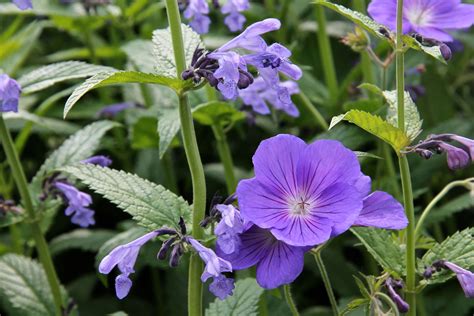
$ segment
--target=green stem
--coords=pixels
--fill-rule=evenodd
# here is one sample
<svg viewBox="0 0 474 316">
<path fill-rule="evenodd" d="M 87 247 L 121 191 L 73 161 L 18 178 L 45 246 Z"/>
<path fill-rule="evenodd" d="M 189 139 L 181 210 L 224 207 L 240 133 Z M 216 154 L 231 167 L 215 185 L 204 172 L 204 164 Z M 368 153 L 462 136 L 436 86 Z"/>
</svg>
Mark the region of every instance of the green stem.
<svg viewBox="0 0 474 316">
<path fill-rule="evenodd" d="M 392 185 L 392 191 L 396 199 L 401 200 L 402 196 L 397 178 L 397 174 L 394 160 L 391 153 L 389 145 L 385 143 L 382 144 L 383 156 L 385 163 L 386 161 L 386 166 L 391 185 Z"/>
<path fill-rule="evenodd" d="M 216 139 L 218 152 L 222 163 L 224 168 L 225 179 L 227 187 L 228 194 L 234 193 L 236 186 L 236 180 L 234 171 L 234 167 L 230 149 L 228 144 L 226 135 L 220 123 L 218 123 L 211 126 Z"/>
<path fill-rule="evenodd" d="M 315 16 L 317 21 L 318 29 L 317 31 L 318 35 L 319 50 L 321 55 L 321 60 L 325 77 L 327 87 L 328 87 L 331 102 L 335 102 L 337 98 L 338 94 L 338 85 L 334 61 L 330 42 L 329 37 L 327 33 L 326 26 L 326 19 L 323 7 L 319 5 L 315 5 L 314 10 Z"/>
<path fill-rule="evenodd" d="M 294 301 L 291 293 L 291 289 L 289 284 L 287 284 L 283 286 L 283 287 L 285 299 L 288 305 L 293 316 L 299 316 L 299 314 L 298 310 Z"/>
<path fill-rule="evenodd" d="M 312 115 L 314 119 L 324 130 L 328 130 L 329 127 L 326 121 L 322 115 L 317 109 L 311 102 L 307 96 L 301 91 L 300 92 L 297 96 L 299 99 L 302 106 Z"/>
<path fill-rule="evenodd" d="M 41 231 L 34 209 L 30 193 L 28 189 L 27 181 L 12 139 L 10 134 L 1 115 L 0 116 L 0 137 L 8 161 L 25 209 L 30 220 L 30 229 L 41 262 L 45 271 L 53 295 L 55 306 L 56 315 L 60 316 L 61 314 L 62 301 L 60 287 L 58 279 L 49 250 L 47 243 Z"/>
<path fill-rule="evenodd" d="M 469 178 L 464 180 L 454 181 L 445 186 L 442 191 L 435 196 L 435 197 L 428 205 L 423 211 L 421 216 L 419 219 L 415 229 L 415 237 L 417 238 L 420 234 L 423 227 L 423 224 L 426 219 L 431 211 L 434 207 L 449 191 L 455 187 L 460 186 L 464 186 L 470 189 L 469 185 L 474 181 L 474 178 Z"/>
<path fill-rule="evenodd" d="M 318 267 L 324 284 L 328 295 L 333 313 L 335 316 L 339 315 L 338 307 L 337 303 L 332 287 L 330 280 L 328 275 L 323 261 L 321 255 L 320 251 L 316 252 L 318 253 L 313 253 L 316 262 Z"/>
<path fill-rule="evenodd" d="M 201 160 L 195 133 L 191 110 L 189 105 L 187 96 L 184 94 L 179 94 L 179 112 L 181 124 L 181 130 L 184 147 L 191 175 L 193 190 L 193 212 L 192 233 L 194 238 L 199 239 L 203 238 L 204 234 L 202 229 L 199 224 L 204 217 L 206 205 L 206 186 L 203 166 Z M 185 54 L 181 24 L 179 8 L 176 0 L 166 0 L 167 16 L 170 28 L 175 61 L 177 72 L 177 77 L 180 78 L 181 73 L 185 70 L 186 66 Z M 203 267 L 202 262 L 196 255 L 192 255 L 190 261 L 188 281 L 188 314 L 191 316 L 198 316 L 202 315 L 202 284 L 200 278 Z"/>
</svg>

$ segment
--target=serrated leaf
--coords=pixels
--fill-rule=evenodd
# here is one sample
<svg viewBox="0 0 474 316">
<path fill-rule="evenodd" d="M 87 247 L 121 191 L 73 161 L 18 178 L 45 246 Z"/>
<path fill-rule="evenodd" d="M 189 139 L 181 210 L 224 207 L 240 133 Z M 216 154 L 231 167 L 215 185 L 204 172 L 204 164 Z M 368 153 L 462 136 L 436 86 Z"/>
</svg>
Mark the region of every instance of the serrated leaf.
<svg viewBox="0 0 474 316">
<path fill-rule="evenodd" d="M 57 63 L 38 68 L 20 77 L 18 81 L 22 88 L 22 93 L 27 94 L 39 91 L 49 87 L 57 83 L 69 80 L 84 78 L 92 76 L 98 73 L 113 71 L 114 69 L 110 67 L 95 65 L 77 61 L 70 61 L 66 62 Z"/>
<path fill-rule="evenodd" d="M 425 225 L 428 225 L 440 222 L 458 212 L 474 207 L 474 198 L 471 193 L 466 193 L 444 204 L 443 205 L 432 210 L 429 217 L 427 217 L 425 221 Z"/>
<path fill-rule="evenodd" d="M 258 304 L 260 297 L 264 291 L 257 283 L 254 279 L 249 278 L 237 281 L 234 290 L 233 295 L 224 300 L 219 300 L 217 297 L 214 302 L 210 304 L 205 313 L 206 316 L 233 316 L 235 315 L 258 316 Z"/>
<path fill-rule="evenodd" d="M 398 152 L 410 144 L 410 140 L 406 134 L 402 131 L 381 118 L 381 117 L 374 115 L 370 113 L 357 110 L 352 110 L 348 112 L 335 117 L 331 121 L 329 130 L 343 120 L 349 121 L 384 141 L 392 146 L 396 152 Z"/>
<path fill-rule="evenodd" d="M 166 77 L 159 75 L 145 73 L 133 71 L 111 71 L 97 74 L 88 79 L 73 91 L 73 92 L 66 102 L 64 110 L 64 117 L 66 117 L 69 112 L 82 96 L 94 89 L 105 86 L 128 83 L 141 83 L 158 84 L 166 86 L 178 91 L 184 87 L 185 82 L 179 79 Z"/>
<path fill-rule="evenodd" d="M 74 176 L 79 179 L 93 190 L 107 199 L 132 216 L 135 221 L 140 225 L 150 230 L 155 230 L 165 226 L 178 228 L 178 224 L 180 217 L 184 218 L 186 222 L 189 220 L 191 211 L 190 207 L 184 199 L 165 189 L 163 186 L 155 184 L 138 176 L 121 171 L 89 164 L 80 164 L 72 166 L 64 167 L 61 170 Z"/>
<path fill-rule="evenodd" d="M 126 53 L 128 58 L 139 71 L 147 73 L 154 73 L 155 71 L 156 58 L 153 54 L 153 45 L 152 41 L 148 40 L 143 40 L 134 40 L 122 46 L 122 50 Z"/>
<path fill-rule="evenodd" d="M 405 260 L 404 253 L 398 244 L 395 243 L 389 231 L 380 229 L 361 227 L 351 229 L 352 233 L 358 238 L 377 262 L 386 270 L 390 272 L 395 273 L 399 276 L 403 276 L 405 273 Z"/>
<path fill-rule="evenodd" d="M 156 30 L 154 31 L 152 40 L 153 44 L 153 51 L 156 59 L 155 70 L 157 73 L 170 78 L 177 78 L 177 73 L 173 49 L 170 29 L 169 28 Z M 199 35 L 191 29 L 193 28 L 181 23 L 182 28 L 183 40 L 186 62 L 186 66 L 190 65 L 195 50 L 199 47 L 204 47 Z"/>
<path fill-rule="evenodd" d="M 107 131 L 119 125 L 117 123 L 109 121 L 98 121 L 86 126 L 67 139 L 64 143 L 47 158 L 33 179 L 31 185 L 34 192 L 38 192 L 42 184 L 43 178 L 58 168 L 73 164 L 90 157 L 100 144 L 101 139 Z"/>
<path fill-rule="evenodd" d="M 124 232 L 117 234 L 104 243 L 100 248 L 96 256 L 96 266 L 99 266 L 100 261 L 117 246 L 125 244 L 130 242 L 142 236 L 148 232 L 144 228 L 137 226 L 139 227 L 134 227 Z"/>
<path fill-rule="evenodd" d="M 423 120 L 421 120 L 417 107 L 410 95 L 406 90 L 404 96 L 405 130 L 407 135 L 411 141 L 415 140 L 417 136 L 421 133 Z M 398 113 L 397 90 L 391 91 L 383 91 L 382 93 L 387 102 L 389 106 L 388 108 L 386 120 L 391 124 L 396 127 L 398 126 Z"/>
<path fill-rule="evenodd" d="M 443 241 L 443 242 L 436 245 L 429 250 L 418 263 L 418 271 L 421 275 L 426 267 L 430 266 L 437 260 L 446 260 L 462 267 L 468 269 L 474 266 L 474 228 L 468 228 L 460 232 L 457 232 Z M 440 272 L 434 273 L 432 277 L 425 282 L 429 284 L 441 283 L 446 281 L 455 275 L 448 271 L 442 271 Z"/>
<path fill-rule="evenodd" d="M 0 295 L 4 299 L 9 302 L 11 310 L 9 315 L 35 316 L 42 315 L 46 316 L 48 315 L 55 316 L 55 311 L 54 302 L 44 270 L 40 264 L 28 258 L 18 255 L 12 254 L 8 254 L 0 257 Z"/>
<path fill-rule="evenodd" d="M 193 109 L 193 118 L 201 124 L 206 125 L 213 125 L 215 124 L 228 125 L 243 119 L 245 118 L 245 114 L 242 112 L 234 108 L 231 104 L 225 102 L 215 101 L 202 104 Z"/>
<path fill-rule="evenodd" d="M 158 124 L 159 144 L 159 155 L 160 159 L 163 157 L 171 143 L 174 138 L 180 130 L 181 126 L 178 108 L 174 109 L 165 109 L 161 110 L 158 119 Z"/>
<path fill-rule="evenodd" d="M 52 132 L 57 133 L 66 134 L 71 134 L 77 131 L 81 127 L 77 125 L 63 120 L 39 116 L 35 114 L 30 113 L 23 110 L 19 110 L 18 112 L 12 112 L 4 113 L 3 117 L 6 121 L 10 121 L 21 120 L 30 122 L 35 124 Z"/>
<path fill-rule="evenodd" d="M 67 250 L 72 249 L 79 249 L 85 251 L 91 251 L 96 252 L 102 247 L 104 243 L 110 239 L 115 235 L 115 231 L 100 229 L 95 230 L 87 229 L 77 229 L 72 231 L 58 236 L 51 241 L 49 245 L 51 254 L 56 255 Z"/>
</svg>

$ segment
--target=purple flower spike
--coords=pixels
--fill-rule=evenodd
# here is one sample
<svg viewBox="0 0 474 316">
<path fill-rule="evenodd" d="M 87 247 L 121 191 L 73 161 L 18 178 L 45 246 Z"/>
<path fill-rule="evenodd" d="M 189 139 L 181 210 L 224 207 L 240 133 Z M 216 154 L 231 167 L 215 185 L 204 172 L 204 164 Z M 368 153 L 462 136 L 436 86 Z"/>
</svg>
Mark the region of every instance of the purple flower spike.
<svg viewBox="0 0 474 316">
<path fill-rule="evenodd" d="M 24 10 L 31 9 L 33 8 L 32 1 L 30 0 L 14 0 L 12 1 L 20 10 Z"/>
<path fill-rule="evenodd" d="M 452 37 L 447 31 L 451 30 L 464 29 L 471 27 L 474 22 L 474 5 L 470 4 L 464 4 L 459 0 L 405 0 L 403 10 L 403 33 L 416 32 L 427 38 L 431 38 L 444 42 L 449 42 L 454 41 Z M 376 21 L 389 27 L 392 31 L 396 31 L 396 22 L 397 0 L 372 0 L 368 8 L 368 12 Z"/>
<path fill-rule="evenodd" d="M 245 61 L 241 57 L 241 56 L 234 52 L 215 52 L 208 55 L 208 57 L 212 59 L 217 60 L 219 64 L 219 68 L 214 72 L 214 77 L 219 80 L 217 87 L 222 94 L 226 99 L 232 100 L 237 98 L 238 94 L 238 84 L 241 78 L 241 71 L 247 71 Z"/>
<path fill-rule="evenodd" d="M 440 143 L 438 147 L 442 150 L 440 151 L 446 152 L 447 156 L 448 167 L 453 170 L 461 169 L 466 167 L 470 165 L 470 158 L 468 154 L 468 153 L 461 149 L 449 144 L 445 143 Z"/>
<path fill-rule="evenodd" d="M 18 107 L 19 99 L 21 91 L 20 85 L 15 80 L 10 78 L 7 74 L 0 74 L 0 112 L 18 112 Z"/>
<path fill-rule="evenodd" d="M 177 233 L 171 229 L 164 228 L 146 234 L 126 244 L 114 248 L 107 256 L 103 258 L 99 265 L 99 272 L 103 274 L 109 274 L 116 265 L 122 273 L 116 278 L 115 283 L 116 294 L 119 299 L 125 298 L 128 294 L 132 285 L 132 281 L 129 277 L 130 274 L 135 272 L 134 267 L 141 247 L 149 241 L 160 235 L 172 235 Z"/>
<path fill-rule="evenodd" d="M 103 155 L 96 155 L 98 156 L 93 156 L 84 160 L 80 161 L 83 163 L 87 163 L 97 165 L 104 167 L 107 167 L 111 165 L 112 164 L 112 160 L 108 157 Z"/>
<path fill-rule="evenodd" d="M 231 32 L 236 32 L 241 30 L 246 20 L 245 16 L 243 16 L 240 12 L 247 10 L 250 6 L 248 0 L 228 0 L 226 4 L 221 8 L 221 12 L 227 15 L 224 21 L 227 26 Z"/>
<path fill-rule="evenodd" d="M 217 276 L 219 277 L 214 278 L 213 282 L 209 285 L 209 288 L 210 292 L 220 299 L 223 300 L 229 296 L 233 295 L 233 291 L 235 287 L 234 283 L 234 279 L 230 278 L 226 278 L 225 276 L 221 275 Z"/>
<path fill-rule="evenodd" d="M 239 234 L 243 232 L 244 228 L 244 224 L 239 211 L 232 205 L 228 205 L 220 204 L 216 205 L 216 209 L 221 213 L 222 219 L 217 225 L 215 229 L 215 233 L 217 237 L 217 245 L 224 253 L 229 254 L 233 253 L 238 251 L 240 243 L 240 239 Z"/>
<path fill-rule="evenodd" d="M 190 25 L 197 33 L 202 34 L 208 33 L 211 20 L 207 15 L 209 14 L 209 7 L 206 0 L 189 0 L 188 5 L 184 12 L 184 18 L 191 20 Z"/>
<path fill-rule="evenodd" d="M 80 191 L 76 188 L 70 184 L 63 182 L 56 181 L 54 185 L 62 194 L 68 205 L 65 211 L 65 216 L 71 216 L 71 222 L 82 227 L 87 227 L 95 224 L 94 215 L 94 211 L 87 207 L 92 203 L 92 199 L 90 195 Z"/>
<path fill-rule="evenodd" d="M 456 276 L 467 298 L 474 298 L 474 273 L 462 268 L 455 264 L 447 261 L 444 261 L 444 266 L 449 269 L 456 274 Z"/>
</svg>

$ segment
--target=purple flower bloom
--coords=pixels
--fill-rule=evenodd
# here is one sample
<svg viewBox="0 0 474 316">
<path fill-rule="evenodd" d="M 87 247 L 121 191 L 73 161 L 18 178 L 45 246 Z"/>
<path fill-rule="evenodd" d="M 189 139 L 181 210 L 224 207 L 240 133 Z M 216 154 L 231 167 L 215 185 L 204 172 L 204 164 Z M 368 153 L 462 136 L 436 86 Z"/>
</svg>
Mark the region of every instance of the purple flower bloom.
<svg viewBox="0 0 474 316">
<path fill-rule="evenodd" d="M 112 164 L 112 160 L 108 157 L 103 155 L 96 155 L 98 156 L 93 156 L 84 160 L 80 161 L 83 163 L 87 163 L 101 166 L 103 167 L 107 167 Z"/>
<path fill-rule="evenodd" d="M 444 261 L 444 266 L 448 269 L 455 273 L 458 280 L 464 292 L 466 297 L 470 298 L 474 298 L 474 273 L 462 268 L 455 264 L 447 261 Z"/>
<path fill-rule="evenodd" d="M 101 261 L 99 265 L 99 272 L 103 274 L 109 274 L 116 265 L 121 273 L 116 277 L 115 284 L 116 294 L 119 299 L 122 299 L 127 296 L 132 285 L 132 281 L 129 277 L 130 274 L 135 272 L 134 267 L 141 247 L 149 241 L 160 235 L 171 234 L 176 234 L 176 231 L 167 228 L 163 228 L 146 234 L 128 243 L 115 248 L 105 257 Z"/>
<path fill-rule="evenodd" d="M 210 249 L 205 247 L 193 238 L 189 237 L 186 239 L 197 252 L 206 265 L 202 275 L 201 276 L 201 281 L 205 282 L 211 277 L 214 279 L 209 288 L 212 293 L 221 299 L 223 299 L 228 296 L 232 294 L 233 287 L 233 279 L 226 279 L 222 272 L 232 272 L 232 267 L 231 263 L 223 259 L 216 255 L 214 251 Z"/>
<path fill-rule="evenodd" d="M 235 32 L 241 30 L 246 20 L 245 16 L 243 16 L 240 12 L 247 10 L 250 6 L 248 0 L 228 0 L 226 4 L 220 9 L 222 13 L 227 15 L 224 21 L 227 26 L 231 32 Z"/>
<path fill-rule="evenodd" d="M 18 105 L 21 89 L 19 85 L 15 80 L 10 78 L 7 74 L 0 74 L 0 112 L 18 112 Z"/>
<path fill-rule="evenodd" d="M 219 64 L 219 68 L 214 72 L 214 77 L 219 80 L 217 87 L 222 94 L 226 99 L 232 100 L 237 98 L 238 94 L 238 84 L 241 79 L 241 73 L 242 71 L 246 72 L 247 70 L 246 64 L 242 57 L 238 54 L 234 52 L 228 51 L 230 52 L 215 52 L 208 55 L 208 57 L 212 59 L 217 60 Z"/>
<path fill-rule="evenodd" d="M 326 242 L 329 238 L 339 235 L 354 225 L 369 226 L 391 229 L 404 229 L 408 223 L 402 207 L 395 199 L 386 193 L 377 191 L 370 194 L 371 180 L 361 172 L 359 163 L 355 154 L 337 141 L 320 140 L 308 145 L 297 137 L 289 135 L 278 135 L 261 143 L 253 158 L 256 177 L 239 182 L 237 190 L 241 214 L 244 221 L 251 223 L 240 236 L 240 248 L 232 254 L 227 254 L 218 247 L 216 251 L 222 257 L 230 262 L 235 271 L 257 265 L 257 281 L 262 287 L 270 289 L 292 282 L 302 272 L 304 253 L 316 245 Z"/>
<path fill-rule="evenodd" d="M 464 4 L 459 0 L 407 0 L 404 2 L 403 15 L 403 33 L 415 32 L 420 34 L 425 37 L 434 39 L 444 42 L 451 42 L 454 38 L 446 31 L 469 28 L 474 24 L 474 5 L 468 4 Z M 389 27 L 392 31 L 396 31 L 396 22 L 397 0 L 372 0 L 368 8 L 368 12 L 376 21 Z"/>
<path fill-rule="evenodd" d="M 132 108 L 136 106 L 136 104 L 132 102 L 125 102 L 123 103 L 119 103 L 110 105 L 103 108 L 99 111 L 97 112 L 96 116 L 101 117 L 112 118 L 114 117 L 121 112 L 129 108 Z"/>
<path fill-rule="evenodd" d="M 186 8 L 184 12 L 184 18 L 191 20 L 190 25 L 197 33 L 202 34 L 208 33 L 211 20 L 207 15 L 209 14 L 209 7 L 206 0 L 189 0 L 188 6 Z"/>
<path fill-rule="evenodd" d="M 291 81 L 280 82 L 276 85 L 276 89 L 272 89 L 266 81 L 262 77 L 258 77 L 248 88 L 239 91 L 239 96 L 245 104 L 251 106 L 254 112 L 264 115 L 271 113 L 268 104 L 270 104 L 277 109 L 285 112 L 289 115 L 295 117 L 299 116 L 299 111 L 292 101 L 290 96 L 299 93 L 299 87 L 295 82 Z"/>
<path fill-rule="evenodd" d="M 20 10 L 24 10 L 31 9 L 33 8 L 31 0 L 12 0 L 12 1 Z"/>
<path fill-rule="evenodd" d="M 64 182 L 56 181 L 54 185 L 62 194 L 68 205 L 65 211 L 65 216 L 71 216 L 71 222 L 82 227 L 87 227 L 95 224 L 94 215 L 94 211 L 87 207 L 92 203 L 92 199 L 90 195 L 80 191 L 76 188 L 70 184 Z"/>
<path fill-rule="evenodd" d="M 395 303 L 400 313 L 407 313 L 409 310 L 409 304 L 405 301 L 402 298 L 396 291 L 395 288 L 402 288 L 402 284 L 395 281 L 391 278 L 388 278 L 385 283 L 386 286 L 390 297 Z"/>
<path fill-rule="evenodd" d="M 240 215 L 240 211 L 231 205 L 218 204 L 220 205 L 216 205 L 216 210 L 220 212 L 222 217 L 221 221 L 217 225 L 215 229 L 215 233 L 217 237 L 217 246 L 225 253 L 229 254 L 238 251 L 240 243 L 240 239 L 239 234 L 243 232 L 244 228 L 244 224 L 242 219 Z"/>
</svg>

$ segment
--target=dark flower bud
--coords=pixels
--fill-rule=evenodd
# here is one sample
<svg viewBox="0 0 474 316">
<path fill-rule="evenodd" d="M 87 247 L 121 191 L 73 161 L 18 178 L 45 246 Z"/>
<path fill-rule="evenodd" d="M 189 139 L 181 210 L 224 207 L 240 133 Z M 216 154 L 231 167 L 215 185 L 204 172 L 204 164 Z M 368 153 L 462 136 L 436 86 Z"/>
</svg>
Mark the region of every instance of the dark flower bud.
<svg viewBox="0 0 474 316">
<path fill-rule="evenodd" d="M 181 76 L 183 80 L 187 80 L 193 78 L 194 78 L 194 71 L 192 69 L 188 69 L 184 71 L 183 71 L 181 75 Z"/>
<path fill-rule="evenodd" d="M 384 36 L 387 38 L 391 39 L 390 33 L 386 28 L 382 27 L 380 27 L 378 31 Z"/>
<path fill-rule="evenodd" d="M 163 242 L 162 246 L 159 251 L 157 255 L 157 259 L 162 260 L 166 259 L 167 254 L 169 249 L 175 241 L 177 239 L 173 237 Z"/>
<path fill-rule="evenodd" d="M 429 150 L 424 149 L 420 149 L 418 152 L 420 156 L 424 158 L 425 159 L 430 159 L 432 157 L 433 153 Z"/>
<path fill-rule="evenodd" d="M 443 57 L 445 61 L 449 61 L 452 57 L 452 53 L 451 50 L 447 44 L 441 43 L 439 47 L 440 49 L 441 54 Z"/>
<path fill-rule="evenodd" d="M 438 260 L 434 262 L 433 261 L 432 267 L 436 269 L 436 271 L 441 271 L 441 270 L 446 268 L 445 262 L 447 261 L 443 260 Z"/>
<path fill-rule="evenodd" d="M 169 266 L 173 268 L 178 266 L 182 253 L 182 248 L 181 250 L 182 245 L 180 244 L 178 244 L 174 246 L 171 252 L 170 260 L 169 261 Z"/>
<path fill-rule="evenodd" d="M 246 89 L 252 82 L 251 78 L 247 76 L 241 72 L 239 78 L 239 82 L 238 80 L 237 87 L 240 89 Z"/>
<path fill-rule="evenodd" d="M 404 313 L 408 312 L 409 308 L 409 304 L 403 300 L 401 296 L 395 291 L 394 287 L 402 289 L 401 288 L 403 287 L 403 283 L 400 281 L 393 280 L 392 278 L 388 278 L 385 283 L 386 288 L 387 286 L 388 293 L 389 295 L 396 305 L 400 313 Z"/>
<path fill-rule="evenodd" d="M 237 200 L 237 196 L 236 193 L 234 193 L 232 194 L 226 198 L 222 204 L 228 205 L 233 203 L 233 202 Z"/>
<path fill-rule="evenodd" d="M 181 216 L 178 224 L 181 230 L 181 234 L 184 235 L 186 235 L 187 232 L 186 225 L 183 218 Z"/>
<path fill-rule="evenodd" d="M 423 278 L 426 279 L 430 279 L 432 276 L 435 271 L 436 273 L 436 269 L 433 267 L 425 267 L 425 271 L 423 273 Z"/>
</svg>

